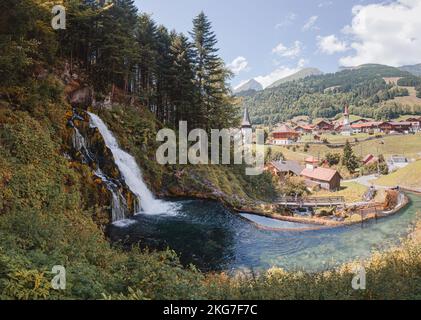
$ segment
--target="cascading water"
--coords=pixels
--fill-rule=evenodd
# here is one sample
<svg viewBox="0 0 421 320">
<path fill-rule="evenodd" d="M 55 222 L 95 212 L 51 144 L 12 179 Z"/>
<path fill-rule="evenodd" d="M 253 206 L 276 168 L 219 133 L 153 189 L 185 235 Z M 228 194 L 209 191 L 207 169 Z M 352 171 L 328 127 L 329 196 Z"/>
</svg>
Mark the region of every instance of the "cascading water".
<svg viewBox="0 0 421 320">
<path fill-rule="evenodd" d="M 72 137 L 73 147 L 82 154 L 84 162 L 87 163 L 90 161 L 92 161 L 92 157 L 87 147 L 85 139 L 76 127 L 73 125 L 74 132 Z"/>
<path fill-rule="evenodd" d="M 140 204 L 139 212 L 140 211 L 147 214 L 168 214 L 173 213 L 174 209 L 171 203 L 166 202 L 156 199 L 143 180 L 142 173 L 133 156 L 124 151 L 120 148 L 116 139 L 101 118 L 94 114 L 88 112 L 91 122 L 91 126 L 98 129 L 104 140 L 106 145 L 111 151 L 113 155 L 115 163 L 119 169 L 124 179 L 126 184 L 132 193 L 136 195 Z"/>
<path fill-rule="evenodd" d="M 113 182 L 98 168 L 95 172 L 95 175 L 101 179 L 105 185 L 112 195 L 112 222 L 115 223 L 127 219 L 126 214 L 128 210 L 127 202 L 116 184 Z M 72 138 L 73 147 L 82 154 L 83 160 L 86 164 L 87 163 L 94 160 L 87 146 L 85 139 L 76 126 L 71 122 L 74 130 Z"/>
<path fill-rule="evenodd" d="M 107 187 L 107 189 L 111 192 L 112 196 L 112 222 L 115 223 L 126 219 L 126 212 L 128 212 L 127 203 L 124 197 L 116 184 L 111 181 L 100 169 L 95 170 L 95 175 L 99 177 L 104 183 Z"/>
</svg>

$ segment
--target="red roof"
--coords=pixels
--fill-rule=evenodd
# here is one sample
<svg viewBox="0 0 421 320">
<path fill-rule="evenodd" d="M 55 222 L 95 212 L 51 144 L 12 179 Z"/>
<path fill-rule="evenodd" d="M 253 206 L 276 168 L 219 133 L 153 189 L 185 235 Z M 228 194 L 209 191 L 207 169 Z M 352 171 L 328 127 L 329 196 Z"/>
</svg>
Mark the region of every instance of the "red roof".
<svg viewBox="0 0 421 320">
<path fill-rule="evenodd" d="M 405 120 L 400 121 L 402 122 L 421 122 L 421 116 L 420 118 L 412 117 Z"/>
<path fill-rule="evenodd" d="M 380 160 L 376 157 L 373 157 L 373 158 L 365 163 L 365 165 L 370 165 L 378 162 Z"/>
<path fill-rule="evenodd" d="M 305 168 L 302 172 L 301 175 L 308 178 L 315 179 L 321 181 L 329 182 L 334 178 L 336 174 L 339 174 L 338 171 L 332 169 L 324 168 L 318 167 L 320 168 L 313 169 L 315 170 Z"/>
<path fill-rule="evenodd" d="M 312 156 L 305 159 L 306 164 L 307 163 L 319 163 L 319 159 L 316 159 L 316 158 Z"/>
<path fill-rule="evenodd" d="M 297 129 L 301 128 L 305 130 L 312 130 L 314 129 L 314 125 L 299 125 L 294 129 L 298 130 Z"/>
<path fill-rule="evenodd" d="M 410 122 L 388 122 L 390 125 L 395 126 L 412 126 L 412 123 Z"/>
<path fill-rule="evenodd" d="M 333 125 L 330 121 L 326 120 L 319 120 L 316 124 L 316 126 L 318 126 L 322 124 L 325 124 L 331 126 Z"/>
<path fill-rule="evenodd" d="M 374 155 L 370 154 L 368 154 L 363 160 L 364 164 L 365 163 L 372 159 L 373 157 L 374 159 Z"/>
<path fill-rule="evenodd" d="M 370 128 L 377 127 L 383 123 L 384 122 L 376 122 L 370 121 L 372 122 L 368 122 L 362 123 L 352 124 L 351 127 L 355 129 L 362 128 Z"/>
<path fill-rule="evenodd" d="M 298 134 L 297 132 L 287 125 L 285 124 L 284 124 L 279 127 L 280 128 L 275 129 L 273 133 L 285 133 Z"/>
<path fill-rule="evenodd" d="M 367 155 L 363 160 L 363 163 L 366 165 L 368 165 L 378 162 L 379 159 L 373 155 L 371 154 Z"/>
</svg>

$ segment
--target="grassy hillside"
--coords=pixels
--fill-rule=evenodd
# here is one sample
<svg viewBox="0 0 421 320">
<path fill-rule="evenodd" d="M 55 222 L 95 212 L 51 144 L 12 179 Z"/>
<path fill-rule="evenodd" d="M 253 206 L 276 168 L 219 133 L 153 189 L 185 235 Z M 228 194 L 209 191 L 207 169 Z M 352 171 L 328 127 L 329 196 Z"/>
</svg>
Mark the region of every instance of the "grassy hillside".
<svg viewBox="0 0 421 320">
<path fill-rule="evenodd" d="M 395 97 L 392 101 L 402 105 L 413 106 L 417 106 L 421 105 L 421 98 L 417 97 L 417 91 L 415 87 L 402 87 L 400 88 L 405 88 L 408 90 L 409 94 L 409 96 L 401 97 Z"/>
<path fill-rule="evenodd" d="M 389 186 L 393 187 L 398 185 L 404 187 L 419 189 L 421 189 L 421 175 L 419 174 L 421 171 L 421 161 L 417 161 L 410 164 L 406 167 L 398 170 L 386 176 L 384 176 L 374 181 L 376 184 L 384 186 Z"/>
<path fill-rule="evenodd" d="M 306 68 L 302 70 L 301 70 L 290 76 L 283 78 L 268 86 L 268 88 L 275 88 L 280 85 L 291 81 L 295 81 L 303 79 L 312 76 L 322 75 L 324 73 L 322 72 L 316 68 Z"/>
<path fill-rule="evenodd" d="M 269 88 L 253 94 L 248 94 L 242 97 L 244 106 L 248 106 L 254 124 L 272 125 L 302 115 L 306 115 L 313 119 L 321 117 L 332 118 L 343 112 L 344 105 L 349 105 L 352 114 L 377 119 L 387 119 L 403 114 L 421 114 L 421 104 L 417 106 L 402 104 L 397 100 L 396 105 L 384 104 L 398 97 L 404 96 L 408 93 L 403 88 L 397 88 L 391 81 L 386 82 L 384 78 L 395 79 L 404 78 L 413 80 L 414 76 L 407 72 L 391 67 L 380 65 L 365 65 L 355 69 L 344 70 L 336 73 L 310 77 L 298 81 L 285 83 L 273 88 Z"/>
<path fill-rule="evenodd" d="M 349 141 L 353 143 L 353 150 L 357 156 L 364 157 L 368 154 L 383 154 L 386 158 L 398 154 L 403 154 L 409 158 L 418 159 L 421 155 L 421 137 L 420 133 L 415 135 L 408 135 L 404 136 L 400 135 L 394 136 L 385 136 L 379 139 L 360 142 L 354 142 L 354 138 L 346 137 Z M 287 159 L 302 161 L 310 155 L 323 158 L 328 152 L 338 153 L 342 153 L 342 148 L 330 148 L 326 145 L 322 144 L 314 145 L 310 144 L 307 151 L 304 151 L 304 146 L 285 148 L 287 147 L 274 146 L 273 148 L 283 153 Z M 333 136 L 335 139 L 329 139 L 329 136 L 327 136 L 330 142 L 342 143 L 345 138 L 341 136 Z M 362 139 L 365 136 L 361 136 Z"/>
<path fill-rule="evenodd" d="M 330 197 L 328 196 L 336 197 L 340 197 L 340 196 L 344 197 L 346 202 L 349 203 L 354 203 L 362 201 L 363 197 L 363 195 L 367 192 L 368 188 L 367 187 L 355 182 L 342 182 L 341 185 L 341 190 L 337 192 L 331 192 L 323 190 L 312 196 L 321 197 Z"/>
</svg>

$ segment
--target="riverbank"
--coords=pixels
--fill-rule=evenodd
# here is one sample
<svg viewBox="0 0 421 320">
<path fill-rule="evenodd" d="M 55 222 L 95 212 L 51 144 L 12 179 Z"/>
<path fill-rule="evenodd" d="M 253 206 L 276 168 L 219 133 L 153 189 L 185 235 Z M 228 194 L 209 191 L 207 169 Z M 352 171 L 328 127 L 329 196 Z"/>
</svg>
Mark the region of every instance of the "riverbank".
<svg viewBox="0 0 421 320">
<path fill-rule="evenodd" d="M 314 228 L 290 229 L 283 229 L 285 228 L 278 229 L 268 228 L 268 229 L 282 231 L 306 231 L 323 229 L 350 226 L 367 222 L 371 220 L 375 220 L 385 218 L 395 214 L 406 207 L 410 201 L 408 197 L 403 193 L 399 193 L 398 196 L 397 202 L 393 209 L 361 215 L 361 219 L 354 219 L 346 221 L 340 221 L 316 217 L 298 217 L 286 216 L 281 214 L 248 208 L 231 208 L 238 213 L 247 213 L 272 219 L 289 222 L 314 225 Z M 357 206 L 354 210 L 357 216 Z M 259 226 L 260 228 L 267 229 L 267 228 L 263 226 Z"/>
</svg>

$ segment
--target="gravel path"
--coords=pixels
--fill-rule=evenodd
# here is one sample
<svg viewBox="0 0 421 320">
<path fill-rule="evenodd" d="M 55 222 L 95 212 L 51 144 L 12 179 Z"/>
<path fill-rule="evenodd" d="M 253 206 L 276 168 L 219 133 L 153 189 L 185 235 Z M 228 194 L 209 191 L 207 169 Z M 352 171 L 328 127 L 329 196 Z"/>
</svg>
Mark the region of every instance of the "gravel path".
<svg viewBox="0 0 421 320">
<path fill-rule="evenodd" d="M 355 182 L 368 187 L 374 186 L 375 187 L 378 189 L 388 189 L 389 187 L 382 186 L 374 184 L 372 181 L 376 180 L 379 177 L 376 175 L 368 175 L 370 176 L 365 176 L 359 177 L 355 179 L 343 181 L 344 182 Z"/>
</svg>

